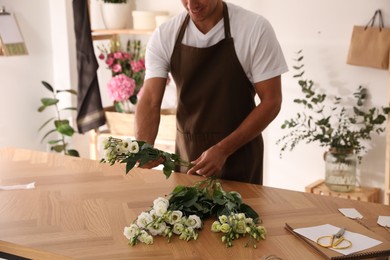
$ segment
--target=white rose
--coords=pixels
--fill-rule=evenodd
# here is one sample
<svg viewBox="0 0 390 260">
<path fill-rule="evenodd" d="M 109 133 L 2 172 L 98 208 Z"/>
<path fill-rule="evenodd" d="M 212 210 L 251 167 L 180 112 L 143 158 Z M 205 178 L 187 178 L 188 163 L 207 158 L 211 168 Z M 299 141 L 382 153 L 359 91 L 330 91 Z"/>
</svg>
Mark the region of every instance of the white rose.
<svg viewBox="0 0 390 260">
<path fill-rule="evenodd" d="M 181 221 L 183 213 L 181 211 L 175 210 L 176 211 L 172 211 L 170 218 L 170 223 L 173 224 Z"/>
<path fill-rule="evenodd" d="M 136 223 L 139 227 L 144 228 L 151 222 L 153 221 L 153 220 L 152 216 L 148 213 L 146 212 L 142 212 L 138 217 Z"/>
<path fill-rule="evenodd" d="M 124 233 L 123 233 L 128 240 L 132 239 L 135 235 L 137 231 L 138 229 L 139 231 L 139 227 L 135 224 L 131 224 L 129 227 L 125 227 L 124 229 Z"/>
<path fill-rule="evenodd" d="M 162 223 L 157 223 L 149 226 L 148 229 L 151 235 L 155 236 L 157 235 L 161 235 L 164 231 L 166 228 L 166 223 L 164 222 L 160 222 Z"/>
<path fill-rule="evenodd" d="M 139 152 L 139 147 L 138 142 L 134 141 L 130 143 L 129 149 L 130 153 L 134 153 L 134 154 Z"/>
<path fill-rule="evenodd" d="M 184 228 L 184 225 L 178 222 L 174 224 L 172 232 L 175 234 L 179 235 L 183 232 Z"/>
<path fill-rule="evenodd" d="M 169 201 L 167 199 L 160 197 L 156 199 L 155 199 L 153 203 L 153 209 L 154 209 L 157 216 L 161 216 L 165 214 L 167 211 L 169 205 Z"/>
<path fill-rule="evenodd" d="M 150 235 L 144 230 L 142 230 L 140 236 L 138 238 L 139 241 L 146 244 L 153 244 L 153 237 Z"/>
<path fill-rule="evenodd" d="M 221 223 L 221 224 L 226 223 L 227 223 L 228 219 L 229 218 L 225 215 L 220 215 L 222 216 L 218 216 L 220 217 L 218 218 Z"/>
<path fill-rule="evenodd" d="M 190 215 L 187 220 L 186 223 L 187 226 L 194 228 L 200 228 L 202 223 L 202 222 L 198 216 L 196 215 Z"/>
</svg>

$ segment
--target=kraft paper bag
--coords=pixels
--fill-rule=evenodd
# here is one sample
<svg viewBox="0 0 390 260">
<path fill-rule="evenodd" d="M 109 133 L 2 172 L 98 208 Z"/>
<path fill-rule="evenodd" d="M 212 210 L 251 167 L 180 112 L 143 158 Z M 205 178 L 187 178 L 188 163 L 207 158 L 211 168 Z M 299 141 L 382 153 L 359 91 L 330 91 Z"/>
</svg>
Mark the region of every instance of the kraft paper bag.
<svg viewBox="0 0 390 260">
<path fill-rule="evenodd" d="M 374 15 L 366 26 L 354 26 L 353 29 L 347 60 L 347 64 L 382 69 L 389 69 L 390 51 L 390 29 L 384 27 L 382 15 L 380 10 L 377 10 Z M 377 16 L 379 20 L 379 27 L 373 27 Z"/>
</svg>

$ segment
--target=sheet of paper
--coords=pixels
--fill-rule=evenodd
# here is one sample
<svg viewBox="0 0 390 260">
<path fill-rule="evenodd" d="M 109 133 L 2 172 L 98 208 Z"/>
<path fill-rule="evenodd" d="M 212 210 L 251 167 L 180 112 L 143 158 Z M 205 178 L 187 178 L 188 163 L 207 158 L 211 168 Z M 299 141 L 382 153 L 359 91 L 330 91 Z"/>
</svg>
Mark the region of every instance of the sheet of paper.
<svg viewBox="0 0 390 260">
<path fill-rule="evenodd" d="M 352 208 L 341 208 L 339 209 L 338 209 L 343 215 L 349 218 L 354 219 L 362 219 L 363 217 L 356 209 Z"/>
<path fill-rule="evenodd" d="M 390 227 L 390 216 L 379 216 L 378 219 L 377 223 L 382 226 L 385 227 Z"/>
<path fill-rule="evenodd" d="M 0 185 L 0 190 L 9 190 L 26 189 L 34 189 L 35 187 L 35 182 L 31 182 L 33 183 L 24 184 L 14 185 Z"/>
<path fill-rule="evenodd" d="M 330 249 L 345 255 L 355 253 L 373 247 L 382 243 L 381 241 L 356 233 L 346 230 L 344 234 L 344 238 L 352 242 L 352 247 L 345 249 Z M 332 235 L 336 233 L 342 227 L 338 227 L 328 224 L 323 225 L 315 226 L 311 227 L 294 229 L 294 233 L 295 232 L 311 240 L 312 241 L 316 242 L 319 237 L 324 236 Z"/>
</svg>

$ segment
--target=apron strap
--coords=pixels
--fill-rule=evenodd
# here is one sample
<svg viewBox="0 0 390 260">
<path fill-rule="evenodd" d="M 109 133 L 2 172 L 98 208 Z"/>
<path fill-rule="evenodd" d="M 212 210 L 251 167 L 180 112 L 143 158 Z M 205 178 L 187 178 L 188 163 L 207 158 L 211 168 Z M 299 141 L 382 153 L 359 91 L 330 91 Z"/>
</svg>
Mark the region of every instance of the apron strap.
<svg viewBox="0 0 390 260">
<path fill-rule="evenodd" d="M 231 38 L 230 26 L 229 15 L 227 5 L 224 1 L 223 3 L 223 10 L 224 22 L 225 38 L 226 39 Z"/>
</svg>

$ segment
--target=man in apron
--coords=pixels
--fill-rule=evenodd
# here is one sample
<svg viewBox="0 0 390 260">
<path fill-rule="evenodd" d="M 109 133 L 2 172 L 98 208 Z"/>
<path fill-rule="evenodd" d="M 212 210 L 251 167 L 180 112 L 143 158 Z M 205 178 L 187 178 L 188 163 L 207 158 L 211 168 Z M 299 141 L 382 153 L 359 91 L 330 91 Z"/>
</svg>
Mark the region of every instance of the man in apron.
<svg viewBox="0 0 390 260">
<path fill-rule="evenodd" d="M 160 116 L 160 108 L 168 75 L 170 71 L 177 87 L 177 123 L 176 152 L 185 160 L 191 161 L 194 165 L 191 169 L 177 169 L 178 171 L 201 175 L 206 177 L 215 176 L 219 178 L 258 184 L 262 184 L 263 158 L 263 142 L 261 133 L 279 112 L 282 100 L 281 87 L 281 74 L 288 70 L 278 42 L 271 26 L 263 17 L 235 5 L 218 0 L 181 0 L 186 10 L 155 30 L 149 42 L 146 53 L 146 73 L 142 96 L 137 104 L 135 130 L 137 139 L 153 144 L 157 135 Z M 257 93 L 261 103 L 256 105 L 254 97 Z M 156 165 L 152 162 L 146 167 L 152 167 Z"/>
</svg>

